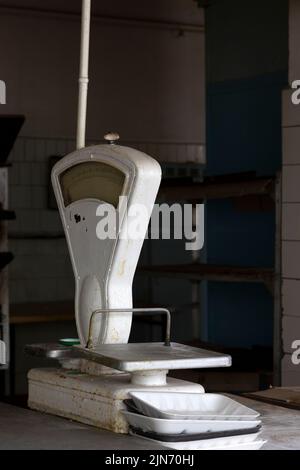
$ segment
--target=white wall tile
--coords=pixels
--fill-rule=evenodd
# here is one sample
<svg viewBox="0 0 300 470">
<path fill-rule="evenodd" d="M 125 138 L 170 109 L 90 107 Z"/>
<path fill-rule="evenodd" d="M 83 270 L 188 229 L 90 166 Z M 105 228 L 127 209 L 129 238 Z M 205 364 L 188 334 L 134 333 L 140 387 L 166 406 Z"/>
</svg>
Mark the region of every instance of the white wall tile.
<svg viewBox="0 0 300 470">
<path fill-rule="evenodd" d="M 300 316 L 296 317 L 288 316 L 283 316 L 282 327 L 282 329 L 283 349 L 285 353 L 291 353 L 293 352 L 292 345 L 294 341 L 299 340 L 300 342 Z M 300 372 L 300 368 L 299 366 L 299 370 Z"/>
<path fill-rule="evenodd" d="M 292 357 L 290 354 L 286 354 L 283 358 L 282 363 L 282 386 L 300 386 L 300 365 L 294 365 L 292 362 Z"/>
<path fill-rule="evenodd" d="M 36 157 L 36 139 L 32 139 L 28 138 L 25 142 L 25 161 L 35 161 Z"/>
<path fill-rule="evenodd" d="M 19 166 L 16 161 L 10 169 L 9 174 L 9 187 L 11 188 L 12 186 L 20 184 Z"/>
<path fill-rule="evenodd" d="M 20 138 L 18 139 L 17 139 L 14 145 L 13 151 L 11 155 L 12 155 L 12 158 L 13 162 L 20 161 L 24 161 L 25 159 L 25 140 Z"/>
<path fill-rule="evenodd" d="M 296 240 L 300 241 L 300 203 L 284 203 L 282 206 L 282 240 Z"/>
<path fill-rule="evenodd" d="M 31 208 L 34 209 L 47 209 L 47 192 L 46 187 L 42 186 L 32 186 L 31 189 Z"/>
<path fill-rule="evenodd" d="M 294 105 L 290 99 L 295 89 L 289 88 L 282 92 L 283 153 L 282 197 L 284 202 L 291 202 L 295 204 L 282 204 L 282 236 L 284 240 L 300 240 L 300 234 L 300 180 L 300 105 Z M 283 279 L 282 288 L 282 304 L 283 308 L 282 331 L 283 347 L 285 352 L 291 353 L 293 340 L 300 339 L 300 280 L 290 279 Z M 300 19 L 300 4 L 298 0 L 289 0 L 289 82 L 300 78 L 297 73 L 300 69 L 299 51 L 296 46 L 300 37 L 299 23 Z M 282 271 L 283 277 L 294 278 L 300 278 L 300 241 L 282 241 Z M 286 354 L 282 361 L 282 386 L 300 386 L 300 366 L 293 365 L 290 354 Z"/>
<path fill-rule="evenodd" d="M 40 212 L 36 210 L 30 209 L 29 210 L 25 210 L 17 211 L 17 219 L 19 219 L 21 224 L 21 232 L 23 233 L 30 234 L 39 233 L 40 231 Z"/>
<path fill-rule="evenodd" d="M 46 143 L 46 155 L 50 156 L 54 156 L 57 155 L 57 148 L 56 141 L 54 140 L 47 140 Z"/>
<path fill-rule="evenodd" d="M 289 353 L 288 353 L 284 355 L 282 359 L 281 366 L 283 370 L 297 372 L 298 368 L 298 367 L 293 364 L 292 361 L 292 355 Z M 299 371 L 300 373 L 300 368 Z"/>
<path fill-rule="evenodd" d="M 195 162 L 203 164 L 207 163 L 206 162 L 206 146 L 204 145 L 198 145 L 196 148 Z"/>
<path fill-rule="evenodd" d="M 51 244 L 51 240 L 43 240 L 23 239 L 11 239 L 10 244 L 11 248 L 16 255 L 19 256 L 48 254 L 48 248 Z"/>
<path fill-rule="evenodd" d="M 67 142 L 64 140 L 58 140 L 57 142 L 56 151 L 58 155 L 65 156 L 68 152 L 67 146 Z"/>
<path fill-rule="evenodd" d="M 64 238 L 57 240 L 55 246 L 56 253 L 60 254 L 69 255 L 66 239 Z"/>
<path fill-rule="evenodd" d="M 32 179 L 32 171 L 30 162 L 18 162 L 14 165 L 18 166 L 19 170 L 19 184 L 22 185 L 31 185 Z"/>
<path fill-rule="evenodd" d="M 43 279 L 44 278 L 37 280 L 37 284 L 33 284 L 31 280 L 28 281 L 28 286 L 31 290 L 31 295 L 32 301 L 44 302 L 48 302 L 56 300 L 58 279 L 54 278 L 49 278 Z M 35 286 L 34 291 L 32 291 L 32 286 Z"/>
<path fill-rule="evenodd" d="M 34 174 L 32 170 L 30 162 L 23 162 L 15 161 L 13 165 L 9 172 L 9 193 L 13 198 L 15 194 L 15 187 L 24 186 L 30 186 L 33 184 L 33 180 Z"/>
<path fill-rule="evenodd" d="M 300 126 L 300 105 L 294 105 L 291 100 L 291 97 L 294 90 L 290 88 L 287 89 L 282 92 L 282 123 L 283 127 L 298 126 Z"/>
<path fill-rule="evenodd" d="M 47 154 L 46 147 L 46 140 L 44 139 L 38 139 L 37 138 L 35 146 L 36 145 L 35 153 L 34 158 L 35 156 L 35 163 L 40 162 L 44 162 Z"/>
<path fill-rule="evenodd" d="M 41 213 L 40 230 L 41 230 L 47 233 L 63 233 L 63 229 L 61 220 L 58 211 L 44 210 Z"/>
<path fill-rule="evenodd" d="M 292 166 L 283 166 L 282 173 L 282 198 L 283 202 L 300 202 L 300 165 L 294 165 Z"/>
<path fill-rule="evenodd" d="M 283 315 L 300 317 L 300 280 L 284 279 L 282 283 L 282 301 Z"/>
<path fill-rule="evenodd" d="M 14 209 L 13 210 L 30 208 L 31 206 L 31 190 L 30 186 L 14 186 L 14 190 L 10 192 L 10 207 Z"/>
<path fill-rule="evenodd" d="M 287 371 L 283 370 L 282 373 L 281 385 L 284 387 L 293 387 L 300 386 L 300 372 L 295 372 Z"/>
<path fill-rule="evenodd" d="M 283 128 L 282 138 L 283 140 L 283 165 L 290 164 L 300 164 L 300 127 L 290 127 L 288 128 Z"/>
<path fill-rule="evenodd" d="M 76 148 L 76 146 L 75 141 L 71 140 L 68 140 L 67 143 L 67 153 L 72 153 Z"/>
<path fill-rule="evenodd" d="M 10 237 L 12 233 L 13 234 L 20 233 L 21 229 L 21 222 L 19 218 L 16 218 L 16 219 L 9 222 L 8 227 L 8 231 Z M 9 241 L 11 244 L 11 237 Z"/>
<path fill-rule="evenodd" d="M 48 160 L 49 159 L 45 159 L 45 161 L 41 162 L 31 162 L 30 164 L 31 178 L 31 184 L 35 186 L 45 186 L 45 188 L 48 188 L 49 179 Z"/>
<path fill-rule="evenodd" d="M 9 283 L 9 287 L 10 303 L 20 303 L 30 301 L 29 298 L 27 301 L 26 292 L 26 288 L 24 282 L 16 279 L 11 279 L 10 277 Z"/>
<path fill-rule="evenodd" d="M 57 300 L 63 300 L 74 299 L 75 295 L 75 283 L 73 275 L 72 277 L 62 278 L 61 277 L 60 281 L 57 286 Z"/>
<path fill-rule="evenodd" d="M 300 279 L 300 241 L 283 241 L 282 246 L 282 274 L 283 278 Z"/>
</svg>

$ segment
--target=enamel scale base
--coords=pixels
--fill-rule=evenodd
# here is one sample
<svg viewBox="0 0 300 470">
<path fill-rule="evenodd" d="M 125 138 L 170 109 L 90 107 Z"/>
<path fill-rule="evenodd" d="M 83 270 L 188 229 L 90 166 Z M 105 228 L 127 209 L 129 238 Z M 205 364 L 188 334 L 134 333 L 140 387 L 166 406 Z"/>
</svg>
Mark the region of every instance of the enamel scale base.
<svg viewBox="0 0 300 470">
<path fill-rule="evenodd" d="M 172 343 L 168 346 L 163 343 L 127 343 L 129 344 L 100 345 L 92 349 L 76 346 L 68 347 L 57 344 L 44 344 L 30 345 L 26 347 L 26 352 L 35 356 L 55 359 L 59 361 L 62 367 L 58 368 L 51 368 L 33 369 L 28 373 L 29 389 L 29 407 L 36 410 L 60 416 L 106 429 L 118 433 L 128 433 L 128 427 L 121 410 L 125 408 L 123 401 L 128 398 L 131 391 L 145 390 L 179 391 L 189 393 L 204 393 L 204 389 L 201 385 L 167 377 L 168 371 L 176 369 L 226 367 L 232 365 L 230 356 L 202 349 L 195 348 L 177 343 Z"/>
</svg>

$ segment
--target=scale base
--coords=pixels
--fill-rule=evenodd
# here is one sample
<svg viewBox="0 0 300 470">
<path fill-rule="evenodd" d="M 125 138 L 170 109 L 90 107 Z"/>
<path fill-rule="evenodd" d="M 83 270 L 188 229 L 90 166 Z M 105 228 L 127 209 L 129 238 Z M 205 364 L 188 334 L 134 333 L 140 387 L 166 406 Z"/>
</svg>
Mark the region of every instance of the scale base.
<svg viewBox="0 0 300 470">
<path fill-rule="evenodd" d="M 131 375 L 126 373 L 99 376 L 87 374 L 79 371 L 57 368 L 43 368 L 41 369 L 33 369 L 28 373 L 29 387 L 29 395 L 28 406 L 32 409 L 47 413 L 56 415 L 118 433 L 128 433 L 128 425 L 121 412 L 125 407 L 123 400 L 128 398 L 131 391 L 143 390 L 182 391 L 186 392 L 203 393 L 204 389 L 201 385 L 167 377 L 167 384 L 162 386 L 144 386 L 131 384 Z"/>
</svg>

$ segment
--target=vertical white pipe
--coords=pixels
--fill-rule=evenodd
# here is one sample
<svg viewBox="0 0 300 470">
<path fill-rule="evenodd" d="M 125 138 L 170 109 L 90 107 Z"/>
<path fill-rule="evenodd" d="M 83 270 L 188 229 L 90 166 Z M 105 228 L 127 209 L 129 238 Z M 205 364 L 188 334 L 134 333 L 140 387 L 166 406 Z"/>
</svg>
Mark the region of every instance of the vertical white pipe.
<svg viewBox="0 0 300 470">
<path fill-rule="evenodd" d="M 82 13 L 81 36 L 80 68 L 79 81 L 78 115 L 77 126 L 77 149 L 83 148 L 85 147 L 86 133 L 87 99 L 88 95 L 89 71 L 89 56 L 90 34 L 91 10 L 91 0 L 82 0 Z"/>
</svg>

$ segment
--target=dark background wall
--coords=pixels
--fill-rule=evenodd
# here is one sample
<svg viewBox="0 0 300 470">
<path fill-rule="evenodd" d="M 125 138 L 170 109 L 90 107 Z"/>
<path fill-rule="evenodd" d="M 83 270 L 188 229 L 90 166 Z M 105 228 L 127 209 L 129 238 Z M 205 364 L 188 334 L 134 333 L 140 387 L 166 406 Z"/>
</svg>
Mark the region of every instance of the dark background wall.
<svg viewBox="0 0 300 470">
<path fill-rule="evenodd" d="M 207 143 L 207 175 L 218 175 L 254 171 L 259 175 L 274 175 L 281 166 L 281 91 L 287 85 L 288 75 L 288 2 L 284 0 L 256 0 L 252 1 L 221 0 L 215 1 L 198 2 L 200 6 L 205 6 L 206 38 L 206 69 Z M 211 263 L 250 266 L 272 266 L 274 262 L 274 213 L 237 210 L 232 201 L 216 201 L 207 203 L 206 220 L 206 260 Z M 207 286 L 206 310 L 207 320 L 207 339 L 212 342 L 235 346 L 272 345 L 272 298 L 263 285 L 227 284 L 209 282 Z"/>
<path fill-rule="evenodd" d="M 68 300 L 72 306 L 74 295 L 74 278 L 58 211 L 48 208 L 49 157 L 68 154 L 75 149 L 76 113 L 77 107 L 81 0 L 16 0 L 10 1 L 0 0 L 0 78 L 7 83 L 7 105 L 0 108 L 6 114 L 25 114 L 26 122 L 10 156 L 9 195 L 10 207 L 16 211 L 17 219 L 9 224 L 10 248 L 16 258 L 10 266 L 10 287 L 11 319 L 16 312 L 41 311 L 45 305 L 56 311 Z M 87 136 L 89 143 L 100 143 L 108 130 L 113 129 L 120 133 L 121 143 L 136 147 L 164 162 L 181 163 L 188 161 L 200 150 L 204 161 L 205 149 L 205 92 L 204 31 L 203 10 L 192 0 L 94 0 L 91 30 L 90 73 Z M 11 393 L 22 394 L 27 392 L 26 374 L 29 368 L 41 365 L 24 356 L 24 345 L 37 342 L 55 342 L 59 338 L 76 336 L 74 321 L 56 323 L 37 323 L 12 327 L 12 353 L 11 374 L 15 383 L 11 387 Z M 190 283 L 178 280 L 173 283 L 158 279 L 153 281 L 153 295 L 149 281 L 136 276 L 135 301 L 146 307 L 153 301 L 159 305 L 169 305 L 178 302 L 190 303 L 191 295 Z M 189 255 L 176 241 L 158 241 L 150 254 L 146 243 L 141 262 L 148 264 L 151 259 L 155 262 L 181 262 L 182 258 Z M 189 313 L 185 311 L 173 319 L 173 338 L 181 340 L 194 337 Z M 155 333 L 161 340 L 161 326 L 146 325 L 142 340 L 151 340 Z"/>
</svg>

